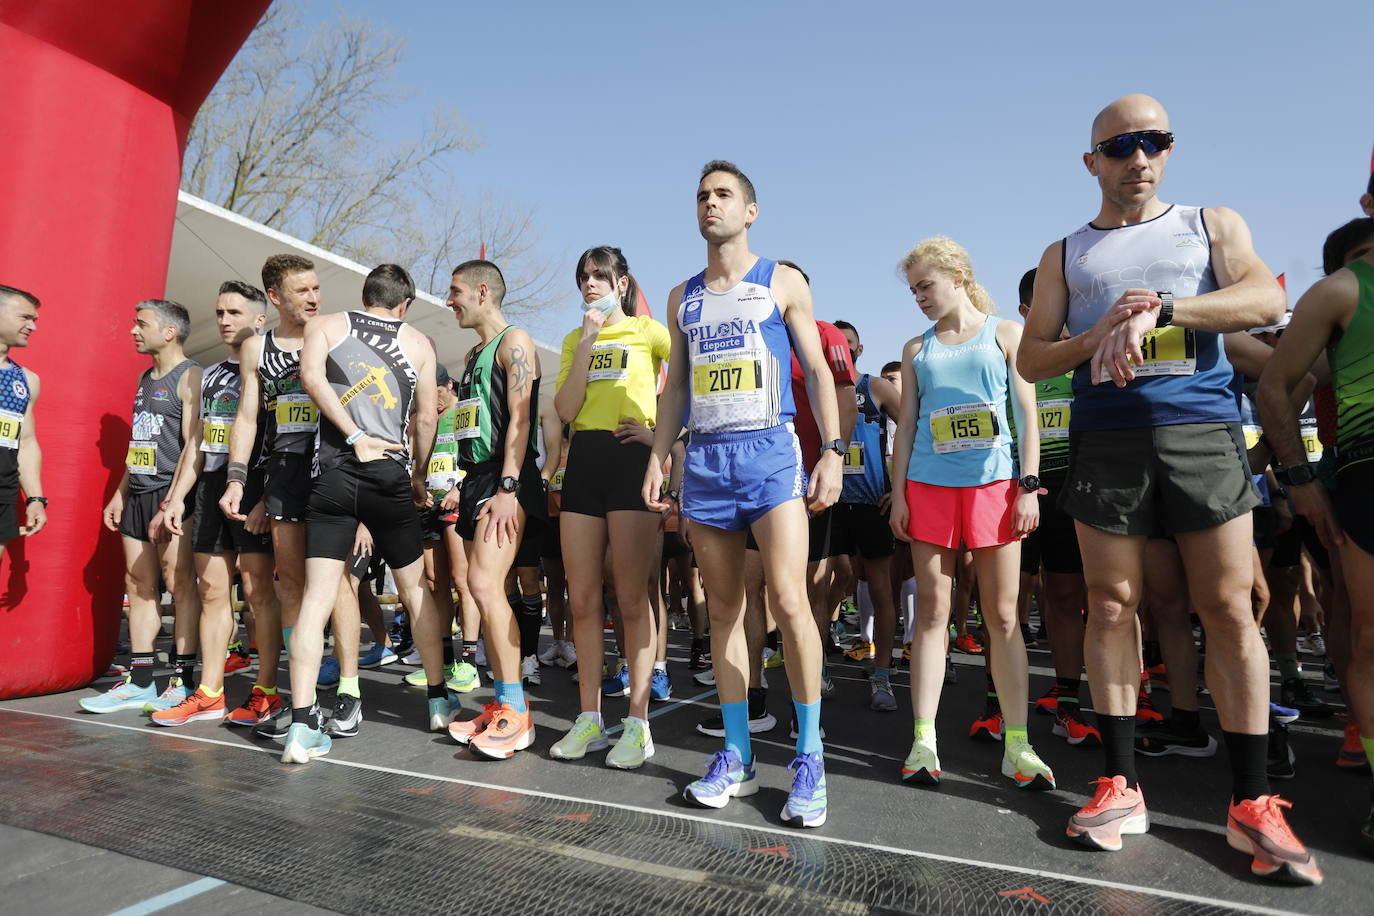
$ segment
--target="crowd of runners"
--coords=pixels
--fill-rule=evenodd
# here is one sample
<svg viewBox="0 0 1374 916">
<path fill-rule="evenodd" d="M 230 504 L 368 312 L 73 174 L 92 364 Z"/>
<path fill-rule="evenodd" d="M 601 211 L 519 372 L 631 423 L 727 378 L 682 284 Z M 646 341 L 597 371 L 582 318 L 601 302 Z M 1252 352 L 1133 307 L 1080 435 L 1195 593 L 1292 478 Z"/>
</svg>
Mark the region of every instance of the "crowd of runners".
<svg viewBox="0 0 1374 916">
<path fill-rule="evenodd" d="M 931 326 L 874 376 L 854 370 L 863 346 L 854 323 L 816 321 L 806 272 L 794 263 L 751 254 L 747 235 L 760 211 L 752 182 L 731 162 L 707 162 L 695 190 L 707 266 L 668 294 L 665 325 L 636 311 L 641 294 L 620 248 L 589 248 L 574 268 L 584 318 L 563 340 L 557 380 L 543 380 L 533 339 L 502 316 L 505 283 L 498 264 L 474 259 L 453 269 L 447 307 L 479 340 L 460 367 L 438 365 L 433 342 L 404 321 L 416 289 L 405 268 L 385 263 L 366 276 L 360 309 L 325 314 L 314 264 L 294 254 L 268 258 L 258 288 L 236 279 L 220 286 L 214 314 L 229 357 L 204 369 L 184 355 L 189 313 L 166 299 L 136 304 L 132 340 L 153 364 L 138 380 L 125 476 L 104 511 L 104 525 L 122 534 L 128 597 L 129 669 L 116 686 L 80 699 L 90 713 L 148 710 L 159 726 L 219 718 L 284 744 L 281 761 L 303 764 L 361 728 L 360 670 L 404 660 L 417 667 L 404 680 L 426 691 L 428 728 L 499 760 L 536 745 L 525 688 L 541 684 L 540 665 L 575 667 L 580 711 L 568 732 L 539 750 L 564 761 L 603 752 L 607 767 L 635 769 L 654 754 L 649 705 L 669 698 L 668 617 L 685 611 L 693 631 L 688 667 L 719 694 L 720 711 L 697 728 L 724 741 L 683 796 L 716 809 L 774 779 L 791 781 L 782 821 L 803 828 L 823 825 L 828 811 L 821 705 L 835 691 L 826 660 L 852 594 L 858 635 L 847 654 L 867 667 L 871 709 L 895 714 L 892 668 L 909 665 L 914 739 L 897 779 L 935 787 L 942 779 L 937 732 L 963 731 L 1001 746 L 1001 774 L 1023 790 L 1054 790 L 1053 749 L 1030 744 L 1028 716 L 1045 712 L 1068 744 L 1101 746 L 1103 767 L 1090 801 L 1068 820 L 1067 836 L 1108 851 L 1151 825 L 1135 755 L 1214 756 L 1220 745 L 1199 719 L 1199 655 L 1231 771 L 1226 837 L 1260 876 L 1316 885 L 1323 876 L 1270 784 L 1295 775 L 1286 724 L 1336 711 L 1299 671 L 1299 629 L 1349 708 L 1340 767 L 1374 763 L 1374 464 L 1374 183 L 1360 200 L 1366 215 L 1332 231 L 1322 251 L 1325 274 L 1292 308 L 1235 210 L 1164 204 L 1157 195 L 1175 138 L 1157 100 L 1128 95 L 1097 114 L 1083 162 L 1101 190 L 1093 219 L 1048 245 L 1018 288 L 1023 324 L 1000 317 L 966 250 L 950 238 L 930 237 L 899 258 L 897 272 Z M 7 358 L 0 381 L 0 540 L 37 532 L 47 521 L 33 413 L 40 380 Z M 765 704 L 765 670 L 783 666 L 790 689 L 796 755 L 786 776 L 756 769 L 750 736 L 778 726 Z M 938 716 L 952 649 L 986 656 L 987 708 L 970 724 Z M 24 347 L 40 312 L 35 295 L 0 287 L 0 345 Z M 237 581 L 259 663 L 249 695 L 226 698 L 225 672 L 248 665 L 231 601 Z M 1029 695 L 1027 641 L 1048 640 L 1057 681 L 1045 696 Z M 164 587 L 175 604 L 171 678 L 160 690 L 154 677 Z M 402 610 L 390 629 L 367 581 L 388 571 Z M 460 711 L 459 696 L 480 686 L 485 669 L 495 694 L 476 717 Z M 628 696 L 621 738 L 609 740 L 602 698 Z M 604 664 L 605 627 L 613 623 L 620 663 Z M 1151 683 L 1170 689 L 1167 719 L 1150 702 Z M 1094 715 L 1079 711 L 1085 669 Z M 320 707 L 317 684 L 334 687 L 332 707 Z M 1374 850 L 1374 806 L 1360 839 Z M 276 680 L 284 651 L 291 689 Z M 1026 626 L 1033 601 L 1042 627 Z"/>
</svg>

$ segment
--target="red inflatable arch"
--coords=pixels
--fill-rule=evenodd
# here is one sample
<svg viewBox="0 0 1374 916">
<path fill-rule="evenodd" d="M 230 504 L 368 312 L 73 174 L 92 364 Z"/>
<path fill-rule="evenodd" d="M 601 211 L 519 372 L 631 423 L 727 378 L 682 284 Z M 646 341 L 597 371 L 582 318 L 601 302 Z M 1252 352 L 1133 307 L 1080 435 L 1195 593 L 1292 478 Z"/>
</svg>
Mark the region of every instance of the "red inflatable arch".
<svg viewBox="0 0 1374 916">
<path fill-rule="evenodd" d="M 118 536 L 101 528 L 101 510 L 123 472 L 134 383 L 148 362 L 134 352 L 128 335 L 134 302 L 164 294 L 182 153 L 190 121 L 271 0 L 0 0 L 0 57 L 6 69 L 0 85 L 5 141 L 0 144 L 0 282 L 32 291 L 43 301 L 32 346 L 14 352 L 15 360 L 39 373 L 43 384 L 35 421 L 44 456 L 43 483 L 51 502 L 48 527 L 31 541 L 13 540 L 0 564 L 0 699 L 54 692 L 88 684 L 109 663 L 121 616 L 122 556 Z"/>
</svg>

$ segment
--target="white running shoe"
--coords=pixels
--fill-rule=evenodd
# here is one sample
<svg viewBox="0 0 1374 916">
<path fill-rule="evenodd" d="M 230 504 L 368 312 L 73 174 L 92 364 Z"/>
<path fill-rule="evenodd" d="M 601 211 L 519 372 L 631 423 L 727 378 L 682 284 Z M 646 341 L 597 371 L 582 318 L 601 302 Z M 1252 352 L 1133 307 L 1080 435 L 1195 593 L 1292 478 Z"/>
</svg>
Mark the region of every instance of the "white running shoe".
<svg viewBox="0 0 1374 916">
<path fill-rule="evenodd" d="M 570 639 L 560 643 L 559 657 L 556 663 L 565 668 L 575 668 L 577 663 L 577 655 L 574 643 Z"/>
<path fill-rule="evenodd" d="M 551 666 L 556 663 L 560 652 L 560 643 L 553 640 L 543 652 L 539 653 L 537 657 L 540 664 L 546 666 Z"/>
<path fill-rule="evenodd" d="M 522 658 L 521 677 L 522 681 L 525 685 L 532 686 L 537 686 L 543 683 L 538 660 L 535 655 L 531 654 Z"/>
<path fill-rule="evenodd" d="M 485 667 L 488 663 L 483 639 L 479 638 L 476 643 L 476 654 L 475 665 L 479 667 Z"/>
</svg>

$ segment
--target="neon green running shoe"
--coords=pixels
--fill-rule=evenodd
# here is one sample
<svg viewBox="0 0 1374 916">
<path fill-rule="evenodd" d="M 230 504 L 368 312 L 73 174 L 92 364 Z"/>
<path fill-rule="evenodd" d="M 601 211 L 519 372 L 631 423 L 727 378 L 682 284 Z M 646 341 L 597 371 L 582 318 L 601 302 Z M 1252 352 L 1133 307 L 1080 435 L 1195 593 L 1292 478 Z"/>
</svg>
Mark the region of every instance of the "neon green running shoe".
<svg viewBox="0 0 1374 916">
<path fill-rule="evenodd" d="M 621 737 L 607 755 L 605 765 L 618 769 L 635 769 L 643 765 L 645 761 L 654 755 L 655 750 L 648 725 L 642 720 L 627 718 L 621 720 L 625 728 Z"/>
<path fill-rule="evenodd" d="M 550 748 L 550 756 L 556 759 L 571 760 L 582 759 L 588 752 L 603 750 L 610 746 L 605 730 L 597 721 L 594 714 L 585 712 L 578 715 L 568 733 Z"/>
<path fill-rule="evenodd" d="M 1048 790 L 1056 788 L 1055 778 L 1050 768 L 1041 760 L 1028 742 L 1006 743 L 1001 773 L 1012 780 L 1022 789 Z"/>
<path fill-rule="evenodd" d="M 466 693 L 476 689 L 480 684 L 480 675 L 476 667 L 469 663 L 463 662 L 455 662 L 444 666 L 444 673 L 446 685 L 449 690 Z M 423 687 L 427 685 L 427 678 L 423 668 L 419 668 L 404 676 L 404 683 L 410 686 Z"/>
</svg>

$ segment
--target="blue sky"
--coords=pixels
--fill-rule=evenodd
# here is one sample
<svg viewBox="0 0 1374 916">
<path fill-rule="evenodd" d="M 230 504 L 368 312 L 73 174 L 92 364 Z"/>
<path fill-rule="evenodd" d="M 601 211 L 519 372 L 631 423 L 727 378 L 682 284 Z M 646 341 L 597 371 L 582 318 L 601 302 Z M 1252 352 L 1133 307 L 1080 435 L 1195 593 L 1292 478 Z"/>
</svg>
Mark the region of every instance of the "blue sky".
<svg viewBox="0 0 1374 916">
<path fill-rule="evenodd" d="M 853 321 L 867 346 L 859 368 L 874 372 L 926 325 L 893 267 L 910 246 L 929 235 L 950 235 L 969 248 L 977 274 L 1007 317 L 1014 317 L 1017 280 L 1050 243 L 1093 217 L 1098 204 L 1097 185 L 1080 164 L 1092 116 L 1112 98 L 1137 90 L 1163 100 L 1179 139 L 1160 197 L 1172 202 L 1236 208 L 1249 222 L 1260 254 L 1275 272 L 1287 271 L 1291 300 L 1317 278 L 1323 237 L 1358 211 L 1374 141 L 1374 101 L 1368 69 L 1374 30 L 1367 3 L 1206 2 L 1129 5 L 970 3 L 932 8 L 916 3 L 382 3 L 375 0 L 305 0 L 307 22 L 346 13 L 367 17 L 407 38 L 408 56 L 400 76 L 411 97 L 379 116 L 379 132 L 415 132 L 439 101 L 458 108 L 484 142 L 454 164 L 465 194 L 487 193 L 535 210 L 541 250 L 555 263 L 567 304 L 536 330 L 548 341 L 577 324 L 580 312 L 571 276 L 577 254 L 595 243 L 621 246 L 660 319 L 668 291 L 704 266 L 704 245 L 695 228 L 693 195 L 699 167 L 710 158 L 730 158 L 748 172 L 758 189 L 761 214 L 750 236 L 756 253 L 795 260 L 811 275 L 818 317 Z"/>
</svg>

